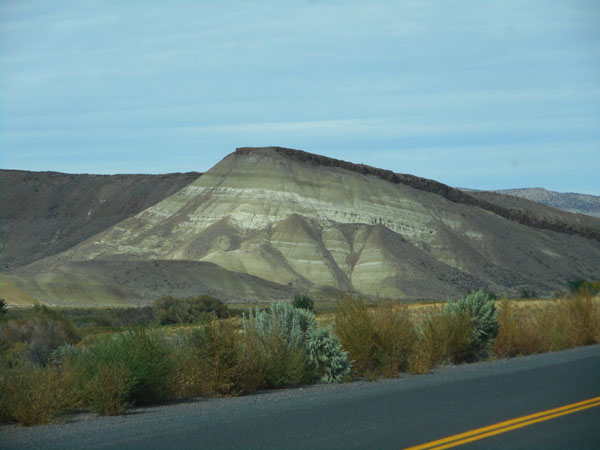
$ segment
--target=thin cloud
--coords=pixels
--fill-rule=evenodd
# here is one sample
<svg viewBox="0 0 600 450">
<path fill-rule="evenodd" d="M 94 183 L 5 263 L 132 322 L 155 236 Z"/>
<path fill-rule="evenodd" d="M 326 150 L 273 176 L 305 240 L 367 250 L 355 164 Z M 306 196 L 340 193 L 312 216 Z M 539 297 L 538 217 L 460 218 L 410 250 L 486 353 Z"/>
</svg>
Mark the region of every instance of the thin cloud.
<svg viewBox="0 0 600 450">
<path fill-rule="evenodd" d="M 176 169 L 170 164 L 206 169 L 237 146 L 275 144 L 300 148 L 385 167 L 400 152 L 419 155 L 419 175 L 432 176 L 454 169 L 470 187 L 485 180 L 476 173 L 492 173 L 503 153 L 541 156 L 538 149 L 553 145 L 564 151 L 552 151 L 536 173 L 550 181 L 575 182 L 556 175 L 555 166 L 571 167 L 571 160 L 587 161 L 577 182 L 598 185 L 588 167 L 598 167 L 600 153 L 592 154 L 584 144 L 600 148 L 600 28 L 600 4 L 593 2 L 506 1 L 499 4 L 468 0 L 458 5 L 440 1 L 348 1 L 264 3 L 259 1 L 201 2 L 178 0 L 174 2 L 60 1 L 0 2 L 0 71 L 2 120 L 0 130 L 3 161 L 24 168 L 43 163 L 56 170 L 68 169 L 91 172 L 98 167 L 135 171 L 140 163 L 156 172 Z M 454 168 L 440 162 L 436 148 L 448 149 L 463 166 Z M 481 154 L 481 164 L 471 156 Z M 117 158 L 111 167 L 105 160 Z"/>
</svg>

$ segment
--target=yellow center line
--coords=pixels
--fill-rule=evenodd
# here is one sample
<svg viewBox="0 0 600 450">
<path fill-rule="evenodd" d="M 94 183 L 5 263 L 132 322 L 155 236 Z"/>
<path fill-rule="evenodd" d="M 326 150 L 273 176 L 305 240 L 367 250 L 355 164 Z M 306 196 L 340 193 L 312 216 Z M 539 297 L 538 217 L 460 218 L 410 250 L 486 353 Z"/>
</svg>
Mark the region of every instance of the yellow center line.
<svg viewBox="0 0 600 450">
<path fill-rule="evenodd" d="M 520 417 L 488 426 L 479 428 L 473 430 L 404 449 L 405 450 L 440 450 L 456 446 L 523 427 L 547 420 L 590 408 L 600 406 L 600 397 L 595 397 L 590 399 L 556 408 Z"/>
</svg>

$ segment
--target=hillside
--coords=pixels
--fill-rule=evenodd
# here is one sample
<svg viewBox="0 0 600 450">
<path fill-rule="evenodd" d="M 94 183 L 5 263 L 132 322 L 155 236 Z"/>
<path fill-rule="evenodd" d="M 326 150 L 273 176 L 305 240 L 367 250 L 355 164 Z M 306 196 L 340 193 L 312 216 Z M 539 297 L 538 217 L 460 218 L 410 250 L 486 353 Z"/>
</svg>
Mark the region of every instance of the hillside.
<svg viewBox="0 0 600 450">
<path fill-rule="evenodd" d="M 562 193 L 548 190 L 541 188 L 524 188 L 520 189 L 515 189 L 495 190 L 496 193 L 518 197 L 544 204 L 544 205 L 574 213 L 584 214 L 600 218 L 600 196 L 589 195 L 576 193 Z"/>
<path fill-rule="evenodd" d="M 196 172 L 155 175 L 104 175 L 70 174 L 54 172 L 35 172 L 12 170 L 0 170 L 0 265 L 4 269 L 24 265 L 41 258 L 64 251 L 95 234 L 155 204 L 198 178 L 201 174 Z"/>
<path fill-rule="evenodd" d="M 568 279 L 594 277 L 600 264 L 600 219 L 570 214 L 536 204 L 536 210 L 512 207 L 499 200 L 481 198 L 437 182 L 288 149 L 270 148 L 240 148 L 180 191 L 63 252 L 9 273 L 15 290 L 49 302 L 76 302 L 76 287 L 90 282 L 113 289 L 113 299 L 130 299 L 136 303 L 148 302 L 163 294 L 182 291 L 199 293 L 214 289 L 194 270 L 178 270 L 184 262 L 204 263 L 198 270 L 226 271 L 228 279 L 246 285 L 251 275 L 255 288 L 236 291 L 226 283 L 218 285 L 226 300 L 289 298 L 296 292 L 310 292 L 318 298 L 331 298 L 350 290 L 364 295 L 400 298 L 444 298 L 482 287 L 500 293 L 518 294 L 523 289 L 547 293 L 564 286 Z M 139 284 L 122 274 L 128 270 L 139 274 Z M 154 275 L 146 277 L 148 261 L 154 261 Z M 89 271 L 90 264 L 101 266 L 102 270 Z"/>
</svg>

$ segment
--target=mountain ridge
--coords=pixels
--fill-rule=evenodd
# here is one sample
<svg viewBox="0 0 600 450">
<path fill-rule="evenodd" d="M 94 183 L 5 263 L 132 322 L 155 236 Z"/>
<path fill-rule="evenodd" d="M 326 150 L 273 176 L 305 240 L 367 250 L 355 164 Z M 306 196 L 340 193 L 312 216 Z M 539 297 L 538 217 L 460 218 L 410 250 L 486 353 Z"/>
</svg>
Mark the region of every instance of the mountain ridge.
<svg viewBox="0 0 600 450">
<path fill-rule="evenodd" d="M 509 195 L 518 197 L 544 204 L 544 205 L 556 208 L 573 213 L 585 214 L 600 218 L 600 196 L 570 192 L 558 192 L 542 188 L 516 188 L 512 189 L 493 190 L 493 192 L 505 195 Z"/>
<path fill-rule="evenodd" d="M 440 195 L 452 202 L 475 206 L 485 209 L 505 218 L 531 227 L 550 230 L 566 234 L 574 234 L 591 239 L 600 240 L 600 228 L 572 223 L 555 222 L 529 214 L 520 210 L 514 210 L 472 195 L 464 190 L 452 187 L 433 180 L 408 174 L 400 174 L 389 170 L 377 168 L 362 164 L 357 164 L 307 152 L 283 147 L 266 147 L 287 157 L 319 166 L 336 167 L 366 175 L 372 175 L 395 184 L 404 184 L 413 188 Z M 237 154 L 248 154 L 254 151 L 263 151 L 265 147 L 241 147 L 236 149 Z"/>
<path fill-rule="evenodd" d="M 50 302 L 77 303 L 78 286 L 88 286 L 115 301 L 116 296 L 125 301 L 136 289 L 141 292 L 134 302 L 144 304 L 166 294 L 219 292 L 226 300 L 287 299 L 299 292 L 312 294 L 316 299 L 333 298 L 349 290 L 365 296 L 403 299 L 452 297 L 479 288 L 515 295 L 525 289 L 547 294 L 564 286 L 569 279 L 593 277 L 600 266 L 600 244 L 597 240 L 521 224 L 473 204 L 454 202 L 438 193 L 388 181 L 385 177 L 374 176 L 369 166 L 351 171 L 324 157 L 318 164 L 301 160 L 314 157 L 313 153 L 271 148 L 242 148 L 228 155 L 207 172 L 168 197 L 56 255 L 44 258 L 9 273 L 14 290 Z M 600 219 L 584 218 L 537 204 L 532 215 L 546 221 L 600 227 Z M 190 269 L 179 273 L 180 267 L 195 267 L 237 287 L 230 292 Z M 123 280 L 123 270 L 139 274 L 143 267 L 153 276 L 137 275 L 137 280 Z M 497 194 L 500 206 L 528 212 L 521 205 L 532 203 L 519 199 L 518 206 L 503 205 L 504 197 Z M 99 276 L 90 271 L 91 266 L 98 267 Z M 126 286 L 122 290 L 105 287 Z"/>
<path fill-rule="evenodd" d="M 196 172 L 178 173 L 157 175 L 135 174 L 102 175 L 86 174 L 72 174 L 49 171 L 38 172 L 0 169 L 0 251 L 0 267 L 7 269 L 20 266 L 65 250 L 116 223 L 151 206 L 190 183 L 202 174 Z"/>
</svg>

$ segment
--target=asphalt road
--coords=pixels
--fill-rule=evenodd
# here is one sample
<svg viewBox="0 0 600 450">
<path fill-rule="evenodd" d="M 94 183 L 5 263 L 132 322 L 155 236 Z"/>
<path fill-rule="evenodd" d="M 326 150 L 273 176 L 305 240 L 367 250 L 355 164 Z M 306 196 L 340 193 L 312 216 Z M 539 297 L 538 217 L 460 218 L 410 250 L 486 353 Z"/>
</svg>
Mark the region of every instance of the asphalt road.
<svg viewBox="0 0 600 450">
<path fill-rule="evenodd" d="M 319 385 L 302 388 L 268 392 L 240 398 L 200 400 L 155 407 L 135 409 L 130 415 L 117 417 L 94 417 L 88 414 L 75 415 L 65 424 L 25 428 L 12 426 L 0 426 L 0 449 L 61 449 L 79 448 L 166 449 L 191 448 L 226 449 L 402 449 L 500 422 L 600 396 L 600 345 L 566 351 L 513 359 L 441 368 L 431 374 L 370 383 L 360 382 L 341 385 Z M 459 446 L 465 449 L 600 449 L 600 405 Z"/>
</svg>

